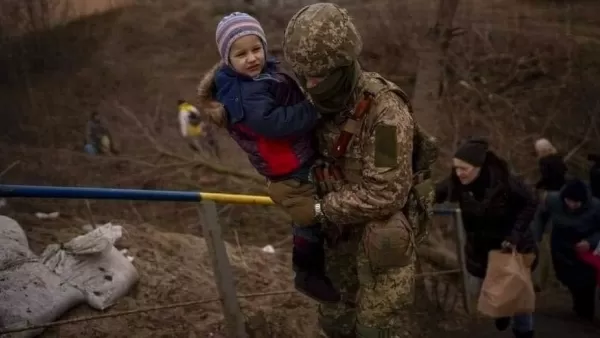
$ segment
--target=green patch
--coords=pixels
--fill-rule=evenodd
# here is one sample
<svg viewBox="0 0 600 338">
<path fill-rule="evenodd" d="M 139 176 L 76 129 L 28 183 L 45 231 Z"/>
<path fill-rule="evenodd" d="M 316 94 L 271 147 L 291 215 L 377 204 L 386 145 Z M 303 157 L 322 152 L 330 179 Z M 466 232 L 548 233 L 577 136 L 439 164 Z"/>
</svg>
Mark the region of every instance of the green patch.
<svg viewBox="0 0 600 338">
<path fill-rule="evenodd" d="M 398 163 L 397 156 L 397 132 L 395 126 L 383 125 L 375 127 L 375 141 L 374 158 L 375 166 L 379 168 L 395 167 Z"/>
</svg>

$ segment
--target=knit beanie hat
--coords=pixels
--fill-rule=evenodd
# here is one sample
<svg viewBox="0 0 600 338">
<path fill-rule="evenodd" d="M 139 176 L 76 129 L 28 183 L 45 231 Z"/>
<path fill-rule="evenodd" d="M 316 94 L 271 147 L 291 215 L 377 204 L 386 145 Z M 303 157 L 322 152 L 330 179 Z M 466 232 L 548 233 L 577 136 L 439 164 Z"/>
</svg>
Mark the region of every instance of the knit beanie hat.
<svg viewBox="0 0 600 338">
<path fill-rule="evenodd" d="M 470 164 L 476 167 L 482 167 L 486 159 L 486 156 L 489 148 L 489 144 L 486 140 L 478 138 L 469 138 L 459 147 L 454 156 L 454 157 Z"/>
<path fill-rule="evenodd" d="M 561 194 L 562 198 L 566 198 L 570 200 L 585 203 L 588 199 L 588 189 L 585 183 L 578 179 L 573 179 L 566 183 L 563 189 Z"/>
<path fill-rule="evenodd" d="M 229 54 L 231 47 L 236 40 L 244 36 L 250 35 L 254 35 L 258 36 L 262 43 L 266 52 L 267 42 L 265 34 L 259 22 L 253 17 L 248 14 L 240 12 L 233 12 L 222 19 L 217 26 L 216 33 L 216 43 L 222 60 L 228 65 L 230 64 L 229 59 Z"/>
</svg>

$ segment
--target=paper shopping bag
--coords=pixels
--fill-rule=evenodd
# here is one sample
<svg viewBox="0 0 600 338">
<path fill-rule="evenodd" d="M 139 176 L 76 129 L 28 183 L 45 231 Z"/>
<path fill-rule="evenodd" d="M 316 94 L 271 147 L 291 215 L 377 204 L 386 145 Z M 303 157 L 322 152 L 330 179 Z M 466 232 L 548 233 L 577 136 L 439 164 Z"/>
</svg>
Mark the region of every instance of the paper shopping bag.
<svg viewBox="0 0 600 338">
<path fill-rule="evenodd" d="M 485 315 L 493 318 L 510 317 L 516 314 L 532 313 L 535 308 L 535 293 L 530 269 L 535 258 L 534 254 L 523 255 L 515 251 L 506 253 L 498 250 L 491 250 L 488 256 L 488 265 L 485 278 L 482 284 L 477 307 L 479 312 Z"/>
</svg>

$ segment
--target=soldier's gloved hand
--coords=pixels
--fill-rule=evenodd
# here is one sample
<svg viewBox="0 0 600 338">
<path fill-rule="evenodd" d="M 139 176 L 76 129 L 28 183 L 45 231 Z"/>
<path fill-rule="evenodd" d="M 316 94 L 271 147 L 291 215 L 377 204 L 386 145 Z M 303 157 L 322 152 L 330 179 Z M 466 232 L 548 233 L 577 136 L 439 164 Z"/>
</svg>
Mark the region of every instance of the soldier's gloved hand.
<svg viewBox="0 0 600 338">
<path fill-rule="evenodd" d="M 314 224 L 317 222 L 316 217 L 315 205 L 317 202 L 315 196 L 297 196 L 288 198 L 282 201 L 282 205 L 286 210 L 296 225 L 301 226 L 309 226 Z"/>
<path fill-rule="evenodd" d="M 288 180 L 274 182 L 269 180 L 267 187 L 269 197 L 273 200 L 276 204 L 281 205 L 284 200 L 294 197 L 303 196 L 311 197 L 315 195 L 315 190 L 313 184 L 303 184 L 297 180 L 293 179 Z"/>
<path fill-rule="evenodd" d="M 295 223 L 299 226 L 307 226 L 313 224 L 315 216 L 314 203 L 315 205 L 315 187 L 311 184 L 303 184 L 296 180 L 289 180 L 274 182 L 269 182 L 268 187 L 268 194 L 275 203 L 283 207 Z"/>
</svg>

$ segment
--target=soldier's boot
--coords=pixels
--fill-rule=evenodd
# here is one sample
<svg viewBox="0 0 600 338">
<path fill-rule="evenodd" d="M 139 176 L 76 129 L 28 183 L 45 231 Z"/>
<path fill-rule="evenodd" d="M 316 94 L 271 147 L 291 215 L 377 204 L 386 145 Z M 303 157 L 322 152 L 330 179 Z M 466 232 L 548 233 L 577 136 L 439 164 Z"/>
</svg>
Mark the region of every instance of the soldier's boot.
<svg viewBox="0 0 600 338">
<path fill-rule="evenodd" d="M 330 303 L 336 303 L 341 301 L 341 296 L 337 289 L 334 287 L 332 281 L 325 275 L 325 261 L 323 245 L 320 243 L 308 243 L 294 236 L 294 244 L 292 257 L 294 269 L 296 273 L 294 280 L 295 287 L 298 291 L 319 302 Z"/>
<path fill-rule="evenodd" d="M 386 328 L 382 328 L 368 327 L 358 323 L 356 325 L 356 338 L 393 338 L 392 330 Z"/>
</svg>

